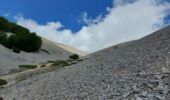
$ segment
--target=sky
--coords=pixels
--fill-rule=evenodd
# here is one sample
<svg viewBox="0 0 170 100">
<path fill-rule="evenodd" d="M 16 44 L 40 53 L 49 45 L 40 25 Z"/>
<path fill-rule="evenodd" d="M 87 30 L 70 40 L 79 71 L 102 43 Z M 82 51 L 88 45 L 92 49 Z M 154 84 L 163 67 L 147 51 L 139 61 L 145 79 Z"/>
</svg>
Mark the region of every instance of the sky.
<svg viewBox="0 0 170 100">
<path fill-rule="evenodd" d="M 23 15 L 25 19 L 26 18 L 30 18 L 36 21 L 40 24 L 46 24 L 47 22 L 54 21 L 59 21 L 63 24 L 65 29 L 70 29 L 74 32 L 76 32 L 80 30 L 80 29 L 84 24 L 80 20 L 84 13 L 87 12 L 90 17 L 94 19 L 97 16 L 101 14 L 104 15 L 106 14 L 106 7 L 111 7 L 112 5 L 112 0 L 0 0 L 1 1 L 0 6 L 0 14 L 3 14 L 10 15 L 10 17 L 12 17 L 18 15 Z M 10 20 L 15 20 L 12 18 L 10 18 Z"/>
<path fill-rule="evenodd" d="M 5 17 L 9 20 L 15 22 L 20 25 L 29 29 L 33 32 L 35 32 L 39 35 L 52 41 L 57 42 L 63 43 L 74 47 L 84 51 L 93 52 L 120 43 L 132 40 L 135 40 L 147 35 L 166 26 L 170 24 L 170 0 L 35 0 L 18 0 L 1 0 L 0 7 L 0 15 Z"/>
</svg>

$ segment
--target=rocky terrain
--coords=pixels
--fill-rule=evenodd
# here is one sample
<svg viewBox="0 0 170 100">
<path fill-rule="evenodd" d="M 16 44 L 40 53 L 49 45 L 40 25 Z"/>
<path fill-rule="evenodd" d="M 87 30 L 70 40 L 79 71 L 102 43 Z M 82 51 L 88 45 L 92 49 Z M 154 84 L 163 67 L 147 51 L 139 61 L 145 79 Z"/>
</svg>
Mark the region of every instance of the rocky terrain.
<svg viewBox="0 0 170 100">
<path fill-rule="evenodd" d="M 22 51 L 22 52 L 18 54 L 19 53 L 15 53 L 11 50 L 1 45 L 0 46 L 0 75 L 4 75 L 5 74 L 17 72 L 19 70 L 18 67 L 19 65 L 34 64 L 38 64 L 46 62 L 52 60 L 63 59 L 67 59 L 72 53 L 66 50 L 59 47 L 54 43 L 48 40 L 43 40 L 43 43 L 41 48 L 39 52 L 35 52 L 31 53 L 25 52 Z"/>
<path fill-rule="evenodd" d="M 170 100 L 170 26 L 168 26 L 143 38 L 123 44 L 118 45 L 99 51 L 87 56 L 81 58 L 82 60 L 72 65 L 67 66 L 55 69 L 51 71 L 34 75 L 35 74 L 31 75 L 25 79 L 14 84 L 5 87 L 0 89 L 0 96 L 6 100 Z"/>
</svg>

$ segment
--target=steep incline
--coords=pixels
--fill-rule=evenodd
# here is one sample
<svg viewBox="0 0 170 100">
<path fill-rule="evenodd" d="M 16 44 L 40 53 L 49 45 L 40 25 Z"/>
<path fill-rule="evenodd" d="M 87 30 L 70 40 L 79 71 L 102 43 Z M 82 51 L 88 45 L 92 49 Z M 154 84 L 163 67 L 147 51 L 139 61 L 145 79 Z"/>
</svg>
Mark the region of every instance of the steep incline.
<svg viewBox="0 0 170 100">
<path fill-rule="evenodd" d="M 169 88 L 170 82 L 170 62 L 169 64 L 170 56 L 170 26 L 167 27 L 148 36 L 138 40 L 129 43 L 125 45 L 121 45 L 111 47 L 88 56 L 86 60 L 84 57 L 84 61 L 72 66 L 66 67 L 62 69 L 51 72 L 38 75 L 34 77 L 28 79 L 10 87 L 0 90 L 1 96 L 8 100 L 14 99 L 29 100 L 64 100 L 68 99 L 75 100 L 88 100 L 86 99 L 95 100 L 149 100 L 168 100 L 170 92 Z"/>
</svg>

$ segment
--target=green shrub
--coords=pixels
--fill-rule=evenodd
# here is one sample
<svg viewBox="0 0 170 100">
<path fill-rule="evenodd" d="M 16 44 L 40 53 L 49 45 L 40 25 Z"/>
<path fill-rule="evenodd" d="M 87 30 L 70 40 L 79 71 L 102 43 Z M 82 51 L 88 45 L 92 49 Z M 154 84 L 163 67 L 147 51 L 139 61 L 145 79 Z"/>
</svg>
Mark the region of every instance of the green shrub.
<svg viewBox="0 0 170 100">
<path fill-rule="evenodd" d="M 7 85 L 7 81 L 2 79 L 0 79 L 0 86 Z"/>
<path fill-rule="evenodd" d="M 13 52 L 18 53 L 20 53 L 20 49 L 16 47 L 14 47 L 13 50 Z"/>
<path fill-rule="evenodd" d="M 20 49 L 24 50 L 22 51 L 31 52 L 38 51 L 40 48 L 42 44 L 42 41 L 40 37 L 36 36 L 36 34 L 34 33 L 30 33 L 32 34 L 28 34 L 22 35 L 24 34 L 20 35 L 22 34 L 18 35 L 19 45 L 18 45 Z"/>
<path fill-rule="evenodd" d="M 72 59 L 69 59 L 65 61 L 70 62 L 75 61 Z"/>
<path fill-rule="evenodd" d="M 19 65 L 20 68 L 30 69 L 34 69 L 37 68 L 37 65 Z"/>
<path fill-rule="evenodd" d="M 7 40 L 7 34 L 3 32 L 0 32 L 0 44 L 4 44 L 2 45 L 6 44 Z"/>
<path fill-rule="evenodd" d="M 79 61 L 83 61 L 83 59 L 78 59 L 80 60 L 76 60 Z"/>
<path fill-rule="evenodd" d="M 58 61 L 53 62 L 52 66 L 67 66 L 68 64 L 68 62 L 60 60 L 56 60 Z"/>
<path fill-rule="evenodd" d="M 4 17 L 0 17 L 0 30 L 7 32 L 8 32 L 9 28 L 9 23 Z"/>
<path fill-rule="evenodd" d="M 46 61 L 50 63 L 55 63 L 55 61 Z"/>
<path fill-rule="evenodd" d="M 116 49 L 118 48 L 118 45 L 117 45 L 112 48 Z"/>
<path fill-rule="evenodd" d="M 72 55 L 68 57 L 71 59 L 72 59 L 76 60 L 79 59 L 79 55 L 75 54 Z"/>
<path fill-rule="evenodd" d="M 10 46 L 11 44 L 11 47 L 18 47 L 19 43 L 19 41 L 17 35 L 12 35 L 8 37 L 8 42 Z"/>
</svg>

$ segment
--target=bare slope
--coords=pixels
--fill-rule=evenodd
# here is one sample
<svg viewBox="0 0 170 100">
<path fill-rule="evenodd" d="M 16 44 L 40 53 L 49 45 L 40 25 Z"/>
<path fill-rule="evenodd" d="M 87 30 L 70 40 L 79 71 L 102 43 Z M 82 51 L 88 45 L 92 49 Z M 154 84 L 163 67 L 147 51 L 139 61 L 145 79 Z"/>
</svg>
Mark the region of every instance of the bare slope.
<svg viewBox="0 0 170 100">
<path fill-rule="evenodd" d="M 4 89 L 0 89 L 0 93 L 2 97 L 8 100 L 16 99 L 27 100 L 64 100 L 68 99 L 75 100 L 88 100 L 86 99 L 95 100 L 149 100 L 168 100 L 169 88 L 170 71 L 169 73 L 170 65 L 169 66 L 170 53 L 170 26 L 167 27 L 148 36 L 141 39 L 127 44 L 123 46 L 114 46 L 98 52 L 88 56 L 87 55 L 88 59 L 84 59 L 84 61 L 72 66 L 68 66 L 62 69 L 51 72 L 38 75 L 21 82 L 17 84 Z"/>
<path fill-rule="evenodd" d="M 89 54 L 88 52 L 82 51 L 73 47 L 71 47 L 71 46 L 60 43 L 53 42 L 53 44 L 57 45 L 58 47 L 63 48 L 63 49 L 73 53 L 76 54 L 80 55 L 81 56 L 85 56 Z M 50 40 L 44 39 L 42 40 L 47 41 L 45 40 L 49 41 Z"/>
<path fill-rule="evenodd" d="M 56 43 L 56 45 L 64 49 L 69 51 L 70 52 L 75 53 L 73 54 L 77 54 L 81 56 L 85 56 L 89 54 L 88 52 L 82 51 L 73 47 L 63 44 L 59 43 Z"/>
<path fill-rule="evenodd" d="M 18 65 L 27 64 L 37 64 L 49 61 L 51 60 L 64 59 L 68 58 L 72 53 L 57 46 L 53 42 L 46 40 L 45 42 L 43 39 L 43 43 L 40 51 L 38 52 L 31 53 L 23 52 L 22 50 L 22 52 L 18 54 L 19 53 L 15 53 L 11 50 L 1 45 L 0 46 L 0 75 L 9 73 L 10 72 L 14 72 L 18 70 Z"/>
</svg>

